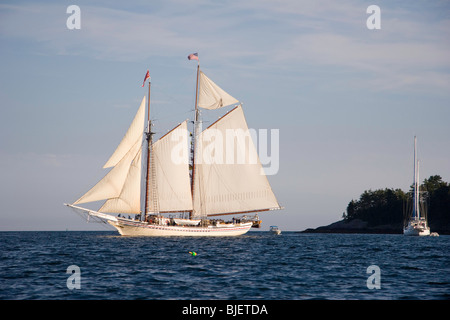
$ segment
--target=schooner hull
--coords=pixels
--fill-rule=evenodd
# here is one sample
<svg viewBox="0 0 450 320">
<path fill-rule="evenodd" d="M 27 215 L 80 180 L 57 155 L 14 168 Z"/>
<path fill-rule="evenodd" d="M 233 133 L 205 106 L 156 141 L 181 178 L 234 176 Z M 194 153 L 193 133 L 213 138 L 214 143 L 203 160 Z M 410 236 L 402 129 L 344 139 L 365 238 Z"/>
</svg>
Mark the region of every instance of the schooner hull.
<svg viewBox="0 0 450 320">
<path fill-rule="evenodd" d="M 107 221 L 114 227 L 115 227 L 122 236 L 143 236 L 156 237 L 160 236 L 165 237 L 170 236 L 211 237 L 237 236 L 242 235 L 248 232 L 252 225 L 252 223 L 243 223 L 224 227 L 216 226 L 201 227 L 181 226 L 172 226 L 156 225 L 133 221 L 117 220 L 119 221 Z"/>
</svg>

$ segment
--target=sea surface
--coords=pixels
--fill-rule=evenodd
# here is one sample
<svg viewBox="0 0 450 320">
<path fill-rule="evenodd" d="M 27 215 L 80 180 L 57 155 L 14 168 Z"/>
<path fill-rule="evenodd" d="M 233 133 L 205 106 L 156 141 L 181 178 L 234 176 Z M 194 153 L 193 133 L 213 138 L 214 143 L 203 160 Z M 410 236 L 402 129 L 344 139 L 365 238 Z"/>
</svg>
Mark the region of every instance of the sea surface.
<svg viewBox="0 0 450 320">
<path fill-rule="evenodd" d="M 345 234 L 307 234 L 292 232 L 284 232 L 278 236 L 265 232 L 250 232 L 243 236 L 226 238 L 183 238 L 179 237 L 159 238 L 123 237 L 112 231 L 87 232 L 64 231 L 60 232 L 0 232 L 0 299 L 43 299 L 72 300 L 109 299 L 132 300 L 136 299 L 187 300 L 240 300 L 367 299 L 403 299 L 450 300 L 450 236 L 428 237 L 406 237 L 401 235 Z M 195 256 L 188 252 L 197 252 Z"/>
</svg>

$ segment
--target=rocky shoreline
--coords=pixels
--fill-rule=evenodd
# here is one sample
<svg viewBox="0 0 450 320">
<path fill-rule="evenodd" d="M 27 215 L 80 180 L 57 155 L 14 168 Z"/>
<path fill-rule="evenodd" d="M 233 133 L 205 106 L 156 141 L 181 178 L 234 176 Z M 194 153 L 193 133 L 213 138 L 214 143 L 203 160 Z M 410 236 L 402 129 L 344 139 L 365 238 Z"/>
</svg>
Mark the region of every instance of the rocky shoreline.
<svg viewBox="0 0 450 320">
<path fill-rule="evenodd" d="M 367 222 L 359 219 L 354 219 L 349 221 L 343 220 L 338 221 L 326 226 L 322 226 L 317 228 L 309 228 L 303 231 L 300 231 L 300 233 L 339 233 L 362 234 L 403 234 L 403 228 L 402 224 L 380 225 L 369 227 Z M 450 230 L 434 228 L 430 226 L 432 232 L 437 232 L 440 234 L 450 234 Z"/>
</svg>

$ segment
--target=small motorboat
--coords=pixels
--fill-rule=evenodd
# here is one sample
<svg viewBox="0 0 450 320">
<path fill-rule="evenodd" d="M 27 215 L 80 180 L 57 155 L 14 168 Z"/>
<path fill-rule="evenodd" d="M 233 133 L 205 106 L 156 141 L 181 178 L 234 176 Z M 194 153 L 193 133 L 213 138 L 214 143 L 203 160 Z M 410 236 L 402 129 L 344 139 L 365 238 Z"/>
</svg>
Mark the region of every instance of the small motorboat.
<svg viewBox="0 0 450 320">
<path fill-rule="evenodd" d="M 276 226 L 270 226 L 270 232 L 273 234 L 279 235 L 281 234 L 281 230 Z"/>
</svg>

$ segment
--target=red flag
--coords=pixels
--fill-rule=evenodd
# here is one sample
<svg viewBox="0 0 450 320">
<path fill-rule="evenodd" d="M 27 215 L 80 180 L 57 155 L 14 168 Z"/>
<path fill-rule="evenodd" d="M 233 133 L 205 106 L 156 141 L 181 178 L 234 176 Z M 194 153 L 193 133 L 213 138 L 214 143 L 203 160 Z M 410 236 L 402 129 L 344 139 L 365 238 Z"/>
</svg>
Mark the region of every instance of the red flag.
<svg viewBox="0 0 450 320">
<path fill-rule="evenodd" d="M 188 57 L 189 60 L 195 60 L 199 61 L 198 54 L 199 53 L 192 53 L 194 54 L 190 54 Z"/>
<path fill-rule="evenodd" d="M 150 78 L 149 70 L 148 69 L 144 79 L 142 87 L 144 87 L 146 80 Z"/>
</svg>

